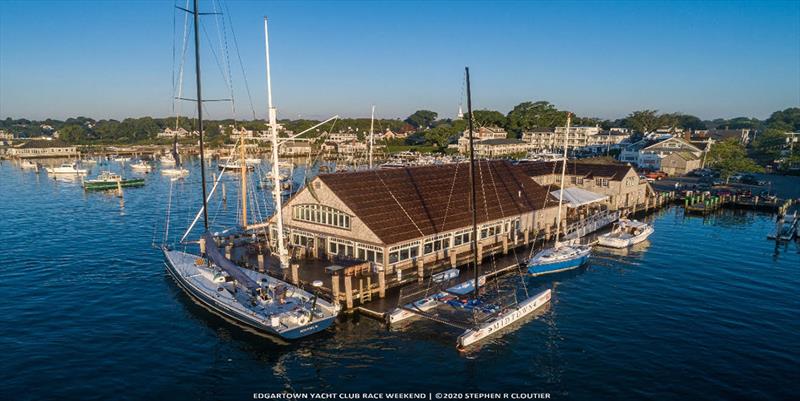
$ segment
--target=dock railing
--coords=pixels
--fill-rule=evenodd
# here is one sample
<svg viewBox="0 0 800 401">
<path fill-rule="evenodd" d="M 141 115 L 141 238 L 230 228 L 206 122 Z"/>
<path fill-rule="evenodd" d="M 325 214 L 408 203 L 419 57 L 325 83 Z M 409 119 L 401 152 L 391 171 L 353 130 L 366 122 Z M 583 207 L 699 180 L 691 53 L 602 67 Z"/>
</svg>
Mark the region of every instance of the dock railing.
<svg viewBox="0 0 800 401">
<path fill-rule="evenodd" d="M 568 225 L 564 237 L 565 240 L 575 239 L 596 231 L 616 221 L 620 218 L 621 213 L 618 209 L 614 211 L 604 210 Z"/>
</svg>

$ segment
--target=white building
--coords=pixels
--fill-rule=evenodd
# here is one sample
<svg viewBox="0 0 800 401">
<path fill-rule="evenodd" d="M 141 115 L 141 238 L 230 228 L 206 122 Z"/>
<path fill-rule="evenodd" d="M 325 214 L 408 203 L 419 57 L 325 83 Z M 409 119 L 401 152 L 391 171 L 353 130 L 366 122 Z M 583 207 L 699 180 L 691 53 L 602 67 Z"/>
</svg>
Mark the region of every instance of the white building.
<svg viewBox="0 0 800 401">
<path fill-rule="evenodd" d="M 157 138 L 172 138 L 176 136 L 180 139 L 185 138 L 192 136 L 199 136 L 199 131 L 192 131 L 191 133 L 185 129 L 181 127 L 174 130 L 168 127 L 164 131 L 157 134 Z"/>
</svg>

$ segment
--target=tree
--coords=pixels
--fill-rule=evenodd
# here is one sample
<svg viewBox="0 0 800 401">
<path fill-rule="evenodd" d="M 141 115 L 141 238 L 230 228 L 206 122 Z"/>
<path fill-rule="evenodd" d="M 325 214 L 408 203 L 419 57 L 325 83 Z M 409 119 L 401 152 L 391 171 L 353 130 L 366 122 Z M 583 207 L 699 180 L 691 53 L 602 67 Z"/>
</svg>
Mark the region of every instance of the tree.
<svg viewBox="0 0 800 401">
<path fill-rule="evenodd" d="M 474 121 L 479 127 L 483 126 L 488 127 L 493 126 L 505 128 L 507 121 L 507 119 L 505 115 L 498 111 L 490 110 L 477 110 L 473 112 L 473 117 Z"/>
<path fill-rule="evenodd" d="M 779 129 L 788 132 L 796 132 L 800 131 L 800 107 L 795 107 L 791 108 L 788 108 L 784 110 L 774 112 L 766 121 L 766 125 L 770 128 Z"/>
<path fill-rule="evenodd" d="M 686 114 L 676 113 L 677 122 L 677 126 L 684 129 L 695 130 L 702 130 L 707 129 L 706 124 L 696 116 Z"/>
<path fill-rule="evenodd" d="M 59 130 L 59 138 L 66 142 L 71 143 L 78 143 L 87 140 L 87 131 L 82 125 L 74 124 L 69 124 L 71 125 L 66 125 Z"/>
<path fill-rule="evenodd" d="M 454 135 L 455 131 L 452 126 L 448 125 L 440 125 L 424 132 L 424 137 L 426 142 L 436 146 L 441 150 L 447 147 L 449 143 L 451 137 Z"/>
<path fill-rule="evenodd" d="M 428 110 L 418 110 L 407 118 L 405 121 L 417 129 L 427 127 L 431 125 L 437 119 L 438 113 Z"/>
<path fill-rule="evenodd" d="M 661 126 L 663 121 L 659 118 L 657 110 L 643 110 L 639 111 L 635 111 L 629 115 L 626 119 L 629 128 L 633 129 L 635 131 L 643 134 L 655 131 L 655 130 Z"/>
<path fill-rule="evenodd" d="M 707 156 L 707 164 L 711 167 L 720 170 L 720 177 L 726 180 L 732 175 L 741 172 L 759 172 L 763 170 L 755 161 L 747 157 L 745 148 L 736 139 L 733 138 L 714 144 L 711 148 Z"/>
<path fill-rule="evenodd" d="M 774 159 L 780 156 L 780 153 L 786 143 L 786 136 L 784 130 L 771 128 L 766 130 L 754 140 L 752 146 L 754 154 L 760 158 L 769 159 Z"/>
<path fill-rule="evenodd" d="M 523 102 L 514 107 L 507 115 L 507 128 L 516 134 L 520 134 L 522 131 L 538 127 L 551 128 L 565 125 L 566 121 L 566 113 L 558 110 L 555 106 L 546 101 L 539 101 L 535 102 Z"/>
</svg>

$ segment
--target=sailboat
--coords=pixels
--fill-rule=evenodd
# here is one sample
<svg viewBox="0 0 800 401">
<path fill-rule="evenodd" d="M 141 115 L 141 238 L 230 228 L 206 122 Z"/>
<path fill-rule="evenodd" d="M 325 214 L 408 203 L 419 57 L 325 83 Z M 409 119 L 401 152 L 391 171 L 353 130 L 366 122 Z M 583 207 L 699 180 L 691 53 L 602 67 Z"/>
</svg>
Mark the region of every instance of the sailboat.
<svg viewBox="0 0 800 401">
<path fill-rule="evenodd" d="M 297 339 L 324 330 L 332 324 L 338 313 L 338 307 L 300 288 L 264 274 L 237 266 L 223 255 L 217 244 L 217 238 L 209 231 L 207 202 L 213 193 L 206 193 L 201 82 L 200 78 L 198 14 L 197 0 L 194 0 L 193 14 L 197 94 L 197 104 L 202 195 L 203 202 L 202 209 L 204 232 L 199 240 L 200 255 L 171 249 L 165 245 L 162 249 L 167 270 L 181 288 L 206 307 L 238 323 L 284 339 Z M 247 229 L 246 211 L 242 210 L 242 228 Z M 271 104 L 270 92 L 270 118 L 274 128 L 274 109 Z M 316 280 L 312 285 L 317 289 L 323 283 Z M 182 238 L 186 238 L 192 228 L 191 224 Z M 267 71 L 269 71 L 269 59 L 267 50 Z M 242 168 L 242 175 L 246 177 L 246 171 Z M 276 206 L 276 211 L 280 216 L 280 208 Z M 285 261 L 281 253 L 281 265 Z M 243 203 L 248 198 L 242 195 Z M 246 184 L 243 179 L 243 189 Z M 275 148 L 272 152 L 277 155 Z"/>
<path fill-rule="evenodd" d="M 180 156 L 178 152 L 177 135 L 175 135 L 173 142 L 171 157 L 172 164 L 174 164 L 176 168 L 162 168 L 161 171 L 162 175 L 165 175 L 173 177 L 182 177 L 188 175 L 189 171 L 186 169 L 181 167 L 181 163 Z M 162 164 L 165 159 L 162 159 Z"/>
<path fill-rule="evenodd" d="M 561 215 L 564 194 L 565 176 L 567 160 L 568 135 L 565 135 L 559 197 L 557 223 L 556 235 L 554 247 L 546 248 L 533 256 L 527 263 L 528 273 L 535 276 L 555 273 L 569 270 L 577 268 L 585 264 L 589 259 L 591 252 L 591 247 L 587 245 L 583 245 L 579 244 L 574 240 L 568 243 L 564 243 L 560 242 Z M 571 113 L 567 114 L 566 132 L 570 133 Z"/>
</svg>

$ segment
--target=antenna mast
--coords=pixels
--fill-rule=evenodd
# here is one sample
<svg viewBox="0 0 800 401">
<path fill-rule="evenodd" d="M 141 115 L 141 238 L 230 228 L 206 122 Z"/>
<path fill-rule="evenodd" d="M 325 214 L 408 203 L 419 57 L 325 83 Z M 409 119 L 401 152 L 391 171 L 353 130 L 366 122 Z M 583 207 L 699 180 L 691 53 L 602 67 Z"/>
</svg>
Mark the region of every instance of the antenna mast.
<svg viewBox="0 0 800 401">
<path fill-rule="evenodd" d="M 558 219 L 558 226 L 556 230 L 555 247 L 558 247 L 559 241 L 559 236 L 561 228 L 561 215 L 563 199 L 564 189 L 565 173 L 567 161 L 567 155 L 568 141 L 570 129 L 571 117 L 571 113 L 567 111 L 567 117 L 565 138 L 563 156 L 563 161 L 561 175 L 560 187 L 559 194 Z"/>
</svg>

